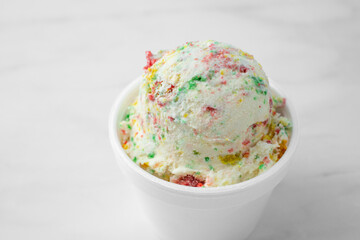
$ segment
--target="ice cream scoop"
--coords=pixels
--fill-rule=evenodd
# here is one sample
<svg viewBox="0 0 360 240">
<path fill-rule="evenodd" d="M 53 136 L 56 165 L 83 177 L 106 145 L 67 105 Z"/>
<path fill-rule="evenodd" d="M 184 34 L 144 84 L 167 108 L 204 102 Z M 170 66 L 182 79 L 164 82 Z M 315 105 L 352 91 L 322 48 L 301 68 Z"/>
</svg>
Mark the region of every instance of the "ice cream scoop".
<svg viewBox="0 0 360 240">
<path fill-rule="evenodd" d="M 138 97 L 130 108 L 125 120 L 119 123 L 123 146 L 136 163 L 151 173 L 166 180 L 185 185 L 194 186 L 216 186 L 232 184 L 243 181 L 255 176 L 273 165 L 279 159 L 279 154 L 286 146 L 290 124 L 288 120 L 278 115 L 272 105 L 273 99 L 269 90 L 268 80 L 260 64 L 249 54 L 228 44 L 212 41 L 199 41 L 186 43 L 174 50 L 160 52 L 154 55 L 147 51 L 147 64 L 143 75 Z"/>
</svg>

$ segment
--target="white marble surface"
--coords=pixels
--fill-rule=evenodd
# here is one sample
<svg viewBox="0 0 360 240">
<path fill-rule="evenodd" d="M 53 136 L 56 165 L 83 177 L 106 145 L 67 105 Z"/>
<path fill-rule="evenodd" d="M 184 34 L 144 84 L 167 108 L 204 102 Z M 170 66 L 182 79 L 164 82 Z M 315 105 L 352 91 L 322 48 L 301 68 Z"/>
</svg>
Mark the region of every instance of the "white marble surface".
<svg viewBox="0 0 360 240">
<path fill-rule="evenodd" d="M 107 123 L 109 110 L 115 97 L 127 83 L 139 75 L 145 63 L 143 51 L 170 48 L 189 40 L 214 39 L 231 43 L 253 54 L 261 62 L 269 76 L 280 84 L 289 93 L 296 105 L 301 125 L 301 141 L 289 174 L 275 190 L 262 219 L 250 240 L 347 239 L 360 239 L 360 164 L 359 127 L 360 107 L 358 103 L 360 82 L 359 76 L 360 36 L 360 6 L 358 1 L 174 1 L 150 3 L 145 1 L 103 1 L 67 0 L 47 1 L 3 0 L 0 4 L 0 240 L 27 239 L 150 239 L 154 239 L 134 201 L 130 188 L 118 169 L 107 137 Z"/>
</svg>

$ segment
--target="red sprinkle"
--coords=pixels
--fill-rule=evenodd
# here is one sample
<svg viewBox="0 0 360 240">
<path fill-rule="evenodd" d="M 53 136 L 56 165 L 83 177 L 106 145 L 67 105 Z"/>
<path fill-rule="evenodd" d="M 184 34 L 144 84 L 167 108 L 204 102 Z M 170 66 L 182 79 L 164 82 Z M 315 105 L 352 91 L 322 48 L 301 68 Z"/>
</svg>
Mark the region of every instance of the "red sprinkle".
<svg viewBox="0 0 360 240">
<path fill-rule="evenodd" d="M 247 145 L 251 142 L 247 139 L 246 139 L 241 143 L 246 146 Z"/>
<path fill-rule="evenodd" d="M 246 66 L 241 65 L 239 71 L 242 73 L 246 73 L 248 70 L 248 68 L 244 67 Z"/>
<path fill-rule="evenodd" d="M 148 94 L 148 97 L 150 101 L 154 101 L 155 99 L 154 95 L 152 94 Z"/>
<path fill-rule="evenodd" d="M 278 134 L 279 134 L 280 130 L 280 128 L 278 127 L 275 128 L 275 133 Z"/>
<path fill-rule="evenodd" d="M 216 113 L 217 113 L 217 109 L 209 106 L 205 107 L 204 106 L 204 111 L 210 112 L 210 114 L 213 118 Z"/>
<path fill-rule="evenodd" d="M 125 135 L 126 135 L 126 133 L 124 129 L 121 129 L 122 134 Z"/>
<path fill-rule="evenodd" d="M 261 123 L 264 125 L 265 127 L 268 123 L 269 119 L 267 119 Z"/>
<path fill-rule="evenodd" d="M 234 151 L 232 147 L 231 149 L 228 149 L 228 152 L 231 153 Z"/>
<path fill-rule="evenodd" d="M 161 107 L 165 106 L 166 104 L 166 103 L 158 101 L 157 100 L 157 104 Z"/>
<path fill-rule="evenodd" d="M 188 174 L 188 175 L 183 176 L 173 182 L 180 185 L 195 187 L 202 187 L 204 185 L 205 181 L 203 181 L 194 177 L 194 176 Z"/>
<path fill-rule="evenodd" d="M 154 58 L 152 53 L 150 52 L 152 51 L 147 51 L 145 52 L 146 56 L 147 64 L 144 68 L 146 70 L 152 66 L 152 65 L 158 60 Z"/>
<path fill-rule="evenodd" d="M 173 122 L 175 119 L 172 117 L 168 116 L 168 119 Z"/>
<path fill-rule="evenodd" d="M 171 93 L 175 87 L 175 86 L 171 84 L 171 85 L 167 90 L 168 93 Z"/>
</svg>

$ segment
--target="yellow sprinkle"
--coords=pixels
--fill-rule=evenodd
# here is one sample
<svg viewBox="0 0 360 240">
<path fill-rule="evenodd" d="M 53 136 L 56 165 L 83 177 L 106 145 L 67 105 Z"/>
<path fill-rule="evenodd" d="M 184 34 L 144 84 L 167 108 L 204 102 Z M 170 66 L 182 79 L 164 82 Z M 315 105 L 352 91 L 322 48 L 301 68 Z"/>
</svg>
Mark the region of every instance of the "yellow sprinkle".
<svg viewBox="0 0 360 240">
<path fill-rule="evenodd" d="M 254 59 L 255 58 L 251 55 L 245 52 L 244 51 L 244 56 L 245 56 L 250 59 Z"/>
<path fill-rule="evenodd" d="M 122 145 L 123 149 L 127 150 L 129 148 L 128 144 L 124 144 Z"/>
<path fill-rule="evenodd" d="M 282 118 L 281 117 L 280 122 L 284 127 L 287 127 L 288 126 L 288 122 L 284 119 Z"/>
<path fill-rule="evenodd" d="M 186 118 L 188 115 L 186 112 L 183 116 Z"/>
<path fill-rule="evenodd" d="M 148 168 L 149 166 L 148 162 L 144 162 L 146 163 L 140 163 L 140 167 L 142 167 L 144 169 Z"/>
<path fill-rule="evenodd" d="M 224 181 L 222 184 L 223 186 L 224 184 L 224 186 L 229 184 L 229 182 L 228 181 Z"/>
<path fill-rule="evenodd" d="M 180 78 L 181 78 L 181 74 L 179 73 L 177 74 L 176 75 L 175 83 L 179 82 Z"/>
<path fill-rule="evenodd" d="M 223 68 L 220 72 L 221 75 L 224 75 L 224 71 Z"/>
<path fill-rule="evenodd" d="M 265 135 L 263 138 L 263 140 L 271 140 L 271 137 L 269 135 Z"/>
<path fill-rule="evenodd" d="M 277 155 L 270 153 L 269 155 L 271 160 L 277 162 L 278 160 Z"/>
<path fill-rule="evenodd" d="M 220 161 L 224 164 L 234 165 L 238 163 L 241 159 L 240 154 L 232 154 L 230 155 L 225 155 L 221 156 L 221 155 L 218 157 Z"/>
<path fill-rule="evenodd" d="M 239 102 L 240 104 L 243 100 L 244 99 L 239 99 L 238 103 Z"/>
</svg>

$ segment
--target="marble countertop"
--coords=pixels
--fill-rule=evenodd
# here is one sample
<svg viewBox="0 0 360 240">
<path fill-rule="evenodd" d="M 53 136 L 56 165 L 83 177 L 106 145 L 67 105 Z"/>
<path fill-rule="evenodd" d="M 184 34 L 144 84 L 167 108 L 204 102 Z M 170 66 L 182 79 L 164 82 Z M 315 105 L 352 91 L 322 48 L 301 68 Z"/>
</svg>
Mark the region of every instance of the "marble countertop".
<svg viewBox="0 0 360 240">
<path fill-rule="evenodd" d="M 212 39 L 231 43 L 255 55 L 269 76 L 284 88 L 295 104 L 299 117 L 301 129 L 300 143 L 289 173 L 275 190 L 260 222 L 249 240 L 356 239 L 360 236 L 360 152 L 358 136 L 360 128 L 356 121 L 360 118 L 359 94 L 360 82 L 358 73 L 360 49 L 360 6 L 358 1 L 189 1 L 126 1 L 16 0 L 4 0 L 0 6 L 0 240 L 27 239 L 150 239 L 154 239 L 134 201 L 130 186 L 117 167 L 108 139 L 107 125 L 109 110 L 115 98 L 125 85 L 141 74 L 142 68 L 145 64 L 144 51 L 172 48 L 186 41 Z"/>
</svg>

